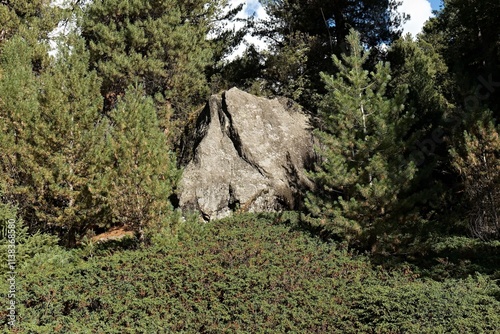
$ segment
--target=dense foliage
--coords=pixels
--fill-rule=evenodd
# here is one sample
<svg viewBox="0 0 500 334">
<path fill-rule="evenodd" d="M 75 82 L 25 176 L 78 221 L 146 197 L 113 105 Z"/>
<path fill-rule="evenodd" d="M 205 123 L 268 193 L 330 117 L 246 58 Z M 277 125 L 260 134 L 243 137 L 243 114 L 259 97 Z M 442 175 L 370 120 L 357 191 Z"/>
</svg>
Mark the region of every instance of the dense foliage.
<svg viewBox="0 0 500 334">
<path fill-rule="evenodd" d="M 324 242 L 314 236 L 310 236 L 295 223 L 294 214 L 278 215 L 247 215 L 202 225 L 197 222 L 187 222 L 178 229 L 175 237 L 170 234 L 156 236 L 163 241 L 149 247 L 135 248 L 134 242 L 122 242 L 121 249 L 88 245 L 80 251 L 66 251 L 55 245 L 49 236 L 39 235 L 25 239 L 19 246 L 19 255 L 23 260 L 19 270 L 19 333 L 88 333 L 224 332 L 231 333 L 321 332 L 363 333 L 426 332 L 494 332 L 500 330 L 500 290 L 494 282 L 481 275 L 464 279 L 450 279 L 440 282 L 422 278 L 408 267 L 389 272 L 380 267 L 373 267 L 368 258 L 354 255 L 342 246 Z M 3 313 L 6 298 L 1 297 Z M 2 278 L 2 292 L 6 283 Z"/>
<path fill-rule="evenodd" d="M 326 224 L 328 229 L 347 238 L 366 239 L 372 246 L 394 219 L 395 208 L 401 200 L 400 193 L 407 188 L 414 175 L 414 161 L 405 164 L 401 149 L 404 145 L 396 129 L 404 133 L 404 107 L 406 87 L 402 85 L 392 98 L 387 96 L 386 90 L 391 77 L 389 64 L 380 62 L 371 74 L 363 68 L 369 54 L 363 51 L 359 34 L 354 31 L 347 38 L 349 54 L 340 59 L 333 55 L 333 61 L 340 71 L 335 77 L 322 73 L 322 77 L 328 92 L 322 99 L 319 110 L 322 120 L 321 128 L 316 133 L 319 140 L 318 150 L 321 157 L 321 162 L 311 176 L 318 189 L 308 197 L 309 210 L 314 214 L 328 217 Z"/>
<path fill-rule="evenodd" d="M 441 75 L 440 88 L 450 103 L 446 111 L 447 116 L 446 143 L 450 156 L 442 160 L 442 168 L 451 174 L 453 179 L 448 178 L 448 186 L 452 182 L 459 185 L 451 195 L 454 202 L 463 205 L 462 215 L 467 217 L 467 223 L 470 235 L 486 239 L 499 237 L 499 221 L 498 182 L 499 178 L 498 161 L 500 154 L 498 150 L 498 139 L 500 108 L 497 91 L 499 86 L 500 70 L 500 37 L 498 25 L 494 22 L 498 21 L 500 11 L 498 1 L 478 1 L 446 0 L 442 11 L 424 27 L 423 42 L 432 44 L 439 55 L 440 61 L 447 66 L 447 71 Z"/>
<path fill-rule="evenodd" d="M 176 166 L 176 161 L 173 153 L 166 150 L 167 146 L 166 136 L 160 131 L 159 123 L 153 101 L 150 97 L 146 97 L 141 89 L 129 87 L 123 99 L 118 101 L 116 108 L 111 111 L 110 116 L 114 126 L 110 130 L 109 137 L 113 168 L 108 171 L 108 179 L 110 192 L 109 201 L 115 218 L 119 220 L 121 224 L 131 227 L 139 232 L 140 238 L 144 238 L 144 228 L 148 226 L 164 226 L 173 221 L 173 211 L 169 199 L 177 183 L 180 173 Z"/>
<path fill-rule="evenodd" d="M 372 56 L 369 63 L 373 65 L 383 53 L 382 45 L 388 45 L 401 34 L 400 24 L 405 20 L 405 15 L 396 11 L 401 2 L 396 0 L 368 1 L 339 0 L 327 2 L 314 0 L 305 2 L 294 0 L 275 1 L 267 0 L 262 2 L 266 8 L 269 18 L 263 22 L 258 23 L 255 30 L 255 34 L 271 41 L 271 52 L 264 61 L 266 65 L 254 74 L 261 83 L 262 88 L 268 95 L 282 95 L 293 98 L 309 109 L 314 112 L 314 93 L 319 92 L 324 93 L 324 89 L 319 73 L 323 71 L 332 72 L 336 71 L 331 62 L 332 53 L 339 57 L 348 50 L 346 40 L 351 28 L 358 31 L 363 44 L 372 49 Z"/>
<path fill-rule="evenodd" d="M 99 92 L 102 80 L 95 71 L 89 69 L 89 54 L 81 37 L 73 33 L 61 38 L 57 57 L 49 59 L 42 68 L 36 67 L 38 50 L 22 37 L 17 35 L 4 42 L 0 59 L 2 74 L 0 78 L 1 110 L 1 127 L 0 188 L 5 202 L 18 206 L 20 214 L 32 231 L 50 231 L 61 236 L 61 240 L 68 246 L 74 246 L 90 229 L 105 228 L 115 225 L 128 225 L 141 234 L 145 225 L 161 225 L 156 218 L 170 216 L 172 209 L 168 199 L 174 190 L 179 173 L 173 154 L 167 146 L 167 139 L 159 123 L 157 110 L 152 101 L 141 89 L 132 87 L 109 115 L 102 115 L 103 99 Z"/>
<path fill-rule="evenodd" d="M 110 110 L 115 104 L 118 97 L 123 95 L 128 86 L 137 82 L 143 85 L 147 95 L 155 98 L 159 106 L 161 124 L 164 126 L 169 117 L 183 118 L 189 112 L 189 108 L 204 102 L 208 91 L 207 79 L 204 71 L 212 62 L 214 45 L 206 38 L 214 24 L 213 20 L 220 11 L 222 3 L 220 0 L 174 1 L 109 1 L 93 1 L 85 6 L 81 24 L 82 34 L 90 52 L 91 68 L 96 69 L 103 81 L 101 91 L 105 99 L 105 110 Z"/>
</svg>

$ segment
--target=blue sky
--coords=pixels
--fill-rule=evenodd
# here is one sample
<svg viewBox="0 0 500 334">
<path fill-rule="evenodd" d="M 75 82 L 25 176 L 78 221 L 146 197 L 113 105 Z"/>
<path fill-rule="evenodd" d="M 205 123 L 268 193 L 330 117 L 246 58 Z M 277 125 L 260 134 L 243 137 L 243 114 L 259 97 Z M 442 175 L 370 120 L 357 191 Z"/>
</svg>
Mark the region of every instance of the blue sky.
<svg viewBox="0 0 500 334">
<path fill-rule="evenodd" d="M 441 0 L 430 0 L 431 5 L 433 10 L 438 10 L 441 8 L 439 8 L 441 4 Z"/>
<path fill-rule="evenodd" d="M 261 4 L 257 1 L 247 1 L 246 4 L 245 8 L 244 6 L 245 14 L 249 16 L 250 16 L 258 12 L 258 11 L 261 6 Z"/>
</svg>

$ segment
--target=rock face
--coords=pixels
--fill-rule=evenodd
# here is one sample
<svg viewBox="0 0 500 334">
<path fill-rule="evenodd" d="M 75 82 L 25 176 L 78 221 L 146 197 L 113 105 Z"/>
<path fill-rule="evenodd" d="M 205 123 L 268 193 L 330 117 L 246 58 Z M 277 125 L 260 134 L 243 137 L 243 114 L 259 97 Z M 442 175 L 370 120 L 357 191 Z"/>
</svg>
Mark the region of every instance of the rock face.
<svg viewBox="0 0 500 334">
<path fill-rule="evenodd" d="M 186 131 L 181 161 L 185 167 L 180 186 L 179 205 L 183 211 L 199 211 L 205 220 L 210 220 L 226 217 L 233 211 L 265 212 L 296 208 L 301 202 L 301 192 L 312 185 L 305 175 L 304 168 L 311 160 L 313 150 L 311 133 L 308 116 L 301 112 L 296 104 L 288 100 L 268 99 L 257 97 L 234 88 L 221 95 L 213 95 L 192 129 Z"/>
</svg>

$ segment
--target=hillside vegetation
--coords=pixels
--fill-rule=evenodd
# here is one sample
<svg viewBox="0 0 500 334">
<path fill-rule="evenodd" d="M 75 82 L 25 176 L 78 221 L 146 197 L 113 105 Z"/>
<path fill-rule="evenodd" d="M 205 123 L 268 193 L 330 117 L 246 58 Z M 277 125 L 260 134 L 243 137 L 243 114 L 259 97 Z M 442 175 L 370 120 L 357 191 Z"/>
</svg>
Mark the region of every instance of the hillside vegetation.
<svg viewBox="0 0 500 334">
<path fill-rule="evenodd" d="M 145 247 L 130 239 L 112 244 L 89 244 L 76 251 L 65 250 L 56 245 L 54 239 L 46 235 L 38 235 L 24 239 L 19 248 L 23 262 L 18 271 L 18 299 L 19 333 L 161 333 L 174 332 L 197 333 L 278 333 L 284 332 L 367 333 L 439 333 L 498 332 L 500 328 L 500 290 L 493 280 L 479 274 L 463 279 L 446 279 L 440 282 L 420 276 L 408 264 L 389 270 L 373 264 L 368 257 L 351 253 L 343 245 L 324 241 L 310 234 L 297 223 L 295 214 L 285 213 L 281 215 L 244 215 L 203 225 L 186 221 L 175 238 L 170 235 L 155 235 L 155 245 Z M 2 314 L 6 308 L 6 298 L 1 298 Z M 6 283 L 2 280 L 2 292 Z"/>
</svg>

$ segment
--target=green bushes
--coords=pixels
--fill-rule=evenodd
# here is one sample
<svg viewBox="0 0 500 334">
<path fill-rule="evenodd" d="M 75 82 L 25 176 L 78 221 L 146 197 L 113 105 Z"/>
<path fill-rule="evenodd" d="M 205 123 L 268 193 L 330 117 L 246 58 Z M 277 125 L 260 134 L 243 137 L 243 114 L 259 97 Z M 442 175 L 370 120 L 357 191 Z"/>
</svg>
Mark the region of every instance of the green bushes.
<svg viewBox="0 0 500 334">
<path fill-rule="evenodd" d="M 243 215 L 194 228 L 189 220 L 180 226 L 176 238 L 169 232 L 168 242 L 141 248 L 102 252 L 98 250 L 85 261 L 77 251 L 67 252 L 54 245 L 36 255 L 47 258 L 53 253 L 60 257 L 58 261 L 36 261 L 30 258 L 19 270 L 19 333 L 162 333 L 166 332 L 213 333 L 339 332 L 344 333 L 371 332 L 381 333 L 408 332 L 492 332 L 500 330 L 500 302 L 494 297 L 499 295 L 498 285 L 484 277 L 439 282 L 421 279 L 409 271 L 388 271 L 373 267 L 367 258 L 351 254 L 341 246 L 324 242 L 308 235 L 289 219 L 268 215 Z M 1 309 L 5 309 L 5 297 L 1 296 Z M 5 321 L 0 324 L 7 328 Z"/>
<path fill-rule="evenodd" d="M 175 155 L 169 148 L 166 136 L 160 126 L 155 105 L 142 88 L 131 86 L 124 96 L 119 98 L 116 107 L 105 116 L 102 112 L 103 100 L 100 96 L 100 79 L 95 72 L 88 71 L 89 55 L 81 38 L 70 34 L 60 46 L 57 58 L 52 59 L 41 73 L 32 72 L 35 49 L 21 38 L 16 37 L 4 43 L 0 51 L 0 150 L 0 190 L 3 194 L 2 198 L 19 206 L 19 216 L 29 223 L 30 231 L 48 231 L 58 234 L 64 244 L 72 248 L 94 229 L 124 225 L 143 236 L 145 229 L 165 225 L 173 213 L 169 199 L 175 188 L 180 172 L 177 168 Z"/>
</svg>

